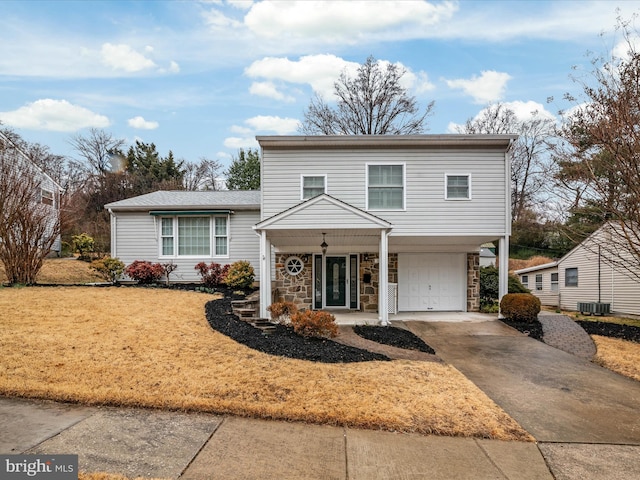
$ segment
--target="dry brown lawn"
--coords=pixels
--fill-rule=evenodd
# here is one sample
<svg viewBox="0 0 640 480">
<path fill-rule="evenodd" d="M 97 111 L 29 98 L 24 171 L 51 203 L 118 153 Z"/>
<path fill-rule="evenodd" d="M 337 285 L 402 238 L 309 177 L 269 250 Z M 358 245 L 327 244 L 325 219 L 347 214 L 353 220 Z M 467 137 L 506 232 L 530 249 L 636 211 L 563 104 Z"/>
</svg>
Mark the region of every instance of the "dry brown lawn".
<svg viewBox="0 0 640 480">
<path fill-rule="evenodd" d="M 69 258 L 51 258 L 45 259 L 43 266 L 37 277 L 37 283 L 44 284 L 59 284 L 63 285 L 99 282 L 105 281 L 91 269 L 88 262 L 78 260 L 74 257 Z M 0 261 L 0 284 L 5 283 L 7 279 L 3 265 Z"/>
<path fill-rule="evenodd" d="M 636 380 L 640 382 L 640 344 L 620 339 L 605 337 L 606 336 L 591 335 L 597 347 L 597 353 L 595 358 L 595 362 L 604 367 L 618 373 Z"/>
<path fill-rule="evenodd" d="M 79 472 L 78 476 L 78 480 L 161 480 L 163 479 L 155 479 L 144 477 L 137 477 L 134 479 L 122 475 L 100 472 L 93 472 L 89 473 L 85 472 Z"/>
<path fill-rule="evenodd" d="M 413 361 L 369 362 L 346 364 L 323 364 L 271 356 L 248 348 L 211 329 L 204 315 L 204 304 L 213 297 L 202 293 L 122 287 L 27 287 L 0 289 L 0 394 L 41 398 L 84 403 L 186 410 L 429 434 L 524 440 L 533 440 L 519 425 L 455 368 L 443 364 Z"/>
</svg>

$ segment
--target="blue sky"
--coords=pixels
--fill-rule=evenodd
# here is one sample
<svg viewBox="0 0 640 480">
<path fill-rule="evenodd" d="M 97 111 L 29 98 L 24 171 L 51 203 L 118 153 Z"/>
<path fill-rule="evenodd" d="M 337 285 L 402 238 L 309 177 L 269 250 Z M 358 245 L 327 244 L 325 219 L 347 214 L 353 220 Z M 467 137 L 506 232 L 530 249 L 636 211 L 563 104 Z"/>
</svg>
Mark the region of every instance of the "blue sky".
<svg viewBox="0 0 640 480">
<path fill-rule="evenodd" d="M 525 118 L 533 109 L 550 116 L 569 106 L 561 103 L 564 92 L 579 93 L 579 86 L 571 81 L 570 74 L 591 71 L 586 51 L 605 53 L 617 46 L 614 31 L 617 15 L 627 19 L 640 12 L 639 1 L 419 1 L 195 1 L 4 1 L 0 18 L 0 122 L 15 129 L 26 140 L 47 145 L 54 154 L 75 156 L 68 139 L 92 127 L 101 128 L 130 143 L 137 139 L 155 143 L 162 156 L 172 150 L 175 156 L 193 162 L 202 157 L 220 160 L 226 167 L 239 148 L 255 148 L 255 135 L 297 134 L 297 124 L 315 92 L 330 100 L 333 83 L 344 69 L 352 72 L 370 55 L 381 61 L 399 64 L 406 69 L 405 86 L 423 107 L 435 100 L 434 114 L 429 120 L 429 133 L 448 133 L 492 102 L 503 101 Z"/>
</svg>

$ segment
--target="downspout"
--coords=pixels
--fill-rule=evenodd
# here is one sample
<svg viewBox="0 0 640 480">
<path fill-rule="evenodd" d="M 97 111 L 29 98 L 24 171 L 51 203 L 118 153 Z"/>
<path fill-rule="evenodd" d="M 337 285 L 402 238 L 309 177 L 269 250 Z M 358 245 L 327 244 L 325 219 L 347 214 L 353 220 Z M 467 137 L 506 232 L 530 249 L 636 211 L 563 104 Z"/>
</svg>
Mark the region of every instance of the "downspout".
<svg viewBox="0 0 640 480">
<path fill-rule="evenodd" d="M 111 242 L 111 257 L 116 259 L 117 255 L 117 221 L 116 217 L 111 208 L 109 208 L 108 211 L 110 215 L 111 232 L 110 236 Z"/>
<path fill-rule="evenodd" d="M 386 230 L 381 230 L 380 247 L 379 283 L 378 294 L 378 299 L 379 319 L 382 326 L 386 326 L 389 325 L 388 290 L 388 258 L 389 254 L 388 249 L 388 236 L 389 232 Z"/>
<path fill-rule="evenodd" d="M 598 245 L 598 303 L 601 303 L 601 245 Z"/>
</svg>

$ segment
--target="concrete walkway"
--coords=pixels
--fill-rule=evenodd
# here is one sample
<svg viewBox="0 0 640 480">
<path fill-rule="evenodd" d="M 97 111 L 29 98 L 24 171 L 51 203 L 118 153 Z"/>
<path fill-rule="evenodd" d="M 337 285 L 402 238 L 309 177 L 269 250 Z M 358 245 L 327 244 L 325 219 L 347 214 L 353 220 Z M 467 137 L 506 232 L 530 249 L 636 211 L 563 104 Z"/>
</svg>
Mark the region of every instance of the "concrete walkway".
<svg viewBox="0 0 640 480">
<path fill-rule="evenodd" d="M 216 479 L 233 480 L 299 480 L 334 479 L 338 480 L 407 479 L 427 478 L 437 480 L 463 479 L 553 480 L 542 454 L 535 443 L 427 436 L 212 415 L 135 409 L 93 408 L 39 401 L 0 397 L 0 454 L 78 454 L 80 470 L 90 472 L 105 472 L 135 477 L 202 480 Z"/>
</svg>

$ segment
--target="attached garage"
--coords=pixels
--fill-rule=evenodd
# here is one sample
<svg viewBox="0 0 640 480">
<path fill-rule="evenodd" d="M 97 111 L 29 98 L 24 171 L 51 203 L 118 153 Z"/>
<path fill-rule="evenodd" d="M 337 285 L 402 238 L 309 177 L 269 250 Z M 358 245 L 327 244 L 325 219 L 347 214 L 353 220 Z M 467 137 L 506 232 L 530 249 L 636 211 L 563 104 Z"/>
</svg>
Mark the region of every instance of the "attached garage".
<svg viewBox="0 0 640 480">
<path fill-rule="evenodd" d="M 398 310 L 407 312 L 428 311 L 466 311 L 466 254 L 436 253 L 399 253 L 398 258 Z"/>
</svg>

